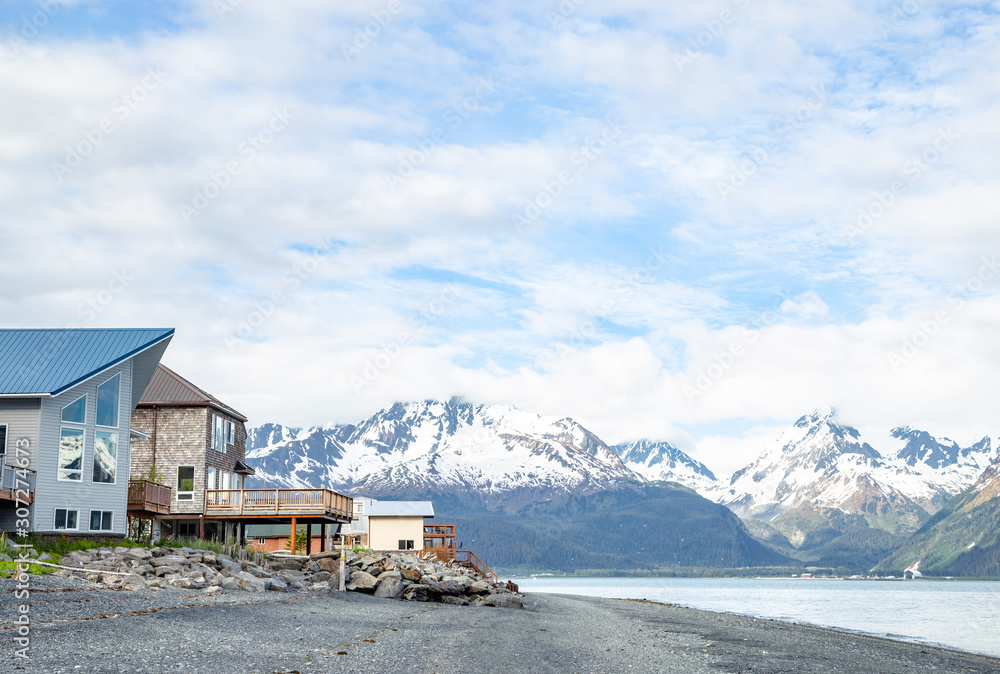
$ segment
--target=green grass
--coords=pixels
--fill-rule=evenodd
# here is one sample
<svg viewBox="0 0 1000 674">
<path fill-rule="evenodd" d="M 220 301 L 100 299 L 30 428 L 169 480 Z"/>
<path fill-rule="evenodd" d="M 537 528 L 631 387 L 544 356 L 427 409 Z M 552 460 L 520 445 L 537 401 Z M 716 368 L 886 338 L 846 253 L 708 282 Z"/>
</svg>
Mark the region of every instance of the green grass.
<svg viewBox="0 0 1000 674">
<path fill-rule="evenodd" d="M 30 545 L 38 554 L 47 553 L 53 556 L 62 556 L 74 550 L 88 550 L 102 548 L 112 548 L 120 546 L 127 547 L 148 547 L 144 544 L 128 540 L 96 541 L 63 537 L 56 539 L 43 540 L 38 534 L 33 534 L 26 539 L 22 538 L 15 539 L 18 543 Z"/>
<path fill-rule="evenodd" d="M 8 578 L 12 577 L 17 567 L 17 563 L 13 561 L 9 562 L 5 561 L 0 561 L 0 577 Z M 44 566 L 37 564 L 29 563 L 27 570 L 28 573 L 34 575 L 51 575 L 54 570 L 50 567 Z"/>
<path fill-rule="evenodd" d="M 178 538 L 176 539 L 163 539 L 157 544 L 159 547 L 172 548 L 178 548 L 187 547 L 193 549 L 209 551 L 213 552 L 217 554 L 222 554 L 224 544 L 216 541 L 193 538 Z"/>
</svg>

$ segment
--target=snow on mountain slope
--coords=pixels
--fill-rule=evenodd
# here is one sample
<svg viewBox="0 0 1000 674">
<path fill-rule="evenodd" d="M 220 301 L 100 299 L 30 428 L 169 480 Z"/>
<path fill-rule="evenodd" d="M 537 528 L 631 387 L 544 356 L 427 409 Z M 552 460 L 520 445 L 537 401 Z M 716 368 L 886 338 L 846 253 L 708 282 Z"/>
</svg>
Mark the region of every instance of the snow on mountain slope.
<svg viewBox="0 0 1000 674">
<path fill-rule="evenodd" d="M 632 442 L 615 445 L 611 447 L 621 458 L 627 467 L 648 480 L 660 480 L 676 482 L 700 492 L 711 489 L 715 485 L 717 477 L 704 465 L 669 443 L 639 440 Z"/>
<path fill-rule="evenodd" d="M 485 495 L 500 494 L 519 489 L 576 493 L 611 488 L 625 482 L 641 481 L 603 441 L 569 418 L 543 417 L 502 405 L 475 405 L 455 400 L 447 402 L 398 403 L 359 424 L 306 429 L 290 429 L 270 424 L 252 430 L 248 438 L 247 462 L 257 470 L 257 482 L 288 487 L 317 486 L 375 494 L 427 490 L 469 490 Z"/>
<path fill-rule="evenodd" d="M 767 446 L 756 460 L 733 475 L 728 485 L 718 485 L 705 495 L 726 505 L 742 516 L 771 520 L 798 506 L 837 508 L 846 512 L 864 514 L 872 520 L 891 522 L 902 517 L 901 529 L 909 528 L 920 518 L 937 511 L 950 498 L 970 487 L 995 454 L 988 438 L 964 450 L 948 440 L 938 440 L 926 433 L 900 427 L 893 431 L 897 449 L 886 458 L 863 438 L 857 429 L 838 423 L 834 410 L 803 416 L 775 441 Z"/>
</svg>

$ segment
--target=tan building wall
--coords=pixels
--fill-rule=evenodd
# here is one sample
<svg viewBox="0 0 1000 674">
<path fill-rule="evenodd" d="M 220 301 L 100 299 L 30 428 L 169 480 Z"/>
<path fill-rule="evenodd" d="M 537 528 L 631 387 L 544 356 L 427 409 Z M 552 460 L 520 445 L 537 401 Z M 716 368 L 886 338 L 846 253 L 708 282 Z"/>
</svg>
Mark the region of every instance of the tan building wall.
<svg viewBox="0 0 1000 674">
<path fill-rule="evenodd" d="M 399 540 L 413 540 L 413 550 L 419 550 L 423 549 L 423 534 L 424 518 L 420 516 L 401 517 L 379 516 L 368 516 L 368 522 L 369 530 L 368 535 L 369 543 L 368 547 L 374 550 L 399 550 Z"/>
</svg>

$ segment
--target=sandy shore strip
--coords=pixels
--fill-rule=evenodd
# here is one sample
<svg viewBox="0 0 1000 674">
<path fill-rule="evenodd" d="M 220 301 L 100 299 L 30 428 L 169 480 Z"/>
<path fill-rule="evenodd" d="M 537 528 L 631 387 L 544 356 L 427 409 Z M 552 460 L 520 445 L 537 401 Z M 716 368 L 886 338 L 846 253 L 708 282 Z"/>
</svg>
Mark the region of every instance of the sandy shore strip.
<svg viewBox="0 0 1000 674">
<path fill-rule="evenodd" d="M 0 670 L 24 672 L 425 672 L 429 671 L 518 672 L 819 672 L 867 673 L 872 672 L 1000 672 L 999 659 L 823 629 L 647 602 L 534 593 L 525 596 L 525 610 L 451 606 L 376 599 L 355 593 L 312 595 L 226 591 L 213 596 L 177 589 L 131 592 L 110 590 L 71 579 L 32 576 L 30 618 L 30 661 L 14 657 L 17 610 L 13 581 L 0 579 Z"/>
</svg>

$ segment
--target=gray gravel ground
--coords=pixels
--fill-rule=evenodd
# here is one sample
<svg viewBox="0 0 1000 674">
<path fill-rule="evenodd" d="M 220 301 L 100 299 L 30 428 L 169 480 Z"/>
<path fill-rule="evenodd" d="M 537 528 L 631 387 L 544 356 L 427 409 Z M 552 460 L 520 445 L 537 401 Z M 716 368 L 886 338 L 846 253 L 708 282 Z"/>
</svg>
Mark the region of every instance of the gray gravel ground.
<svg viewBox="0 0 1000 674">
<path fill-rule="evenodd" d="M 113 591 L 72 579 L 32 577 L 30 661 L 13 657 L 16 610 L 12 581 L 0 579 L 0 672 L 378 672 L 459 671 L 470 672 L 850 672 L 1000 672 L 1000 660 L 840 632 L 646 602 L 538 594 L 526 595 L 526 610 L 464 607 L 380 600 L 353 593 L 320 596 L 223 592 L 214 597 L 177 589 L 135 592 Z"/>
</svg>

